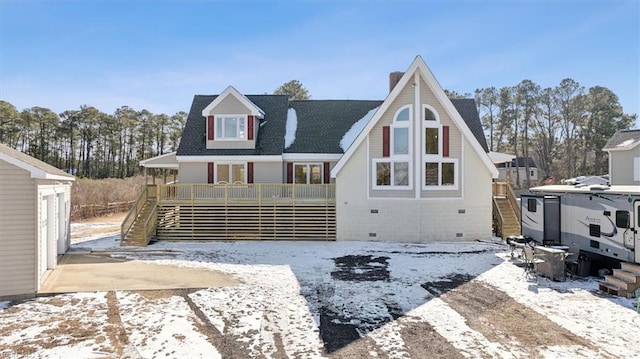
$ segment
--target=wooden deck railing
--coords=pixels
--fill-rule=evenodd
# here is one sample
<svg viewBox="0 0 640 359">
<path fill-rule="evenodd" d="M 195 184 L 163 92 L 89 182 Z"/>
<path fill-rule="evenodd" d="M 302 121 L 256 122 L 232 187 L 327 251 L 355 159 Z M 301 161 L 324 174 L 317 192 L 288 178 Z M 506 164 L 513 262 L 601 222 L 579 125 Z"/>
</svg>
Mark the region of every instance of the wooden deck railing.
<svg viewBox="0 0 640 359">
<path fill-rule="evenodd" d="M 143 185 L 142 191 L 138 196 L 134 204 L 129 211 L 126 216 L 121 225 L 121 240 L 124 240 L 127 234 L 131 229 L 145 204 L 150 198 L 155 198 L 157 195 L 157 185 Z"/>
<path fill-rule="evenodd" d="M 243 202 L 259 204 L 266 203 L 283 203 L 312 202 L 335 203 L 335 184 L 277 184 L 182 184 L 158 185 L 158 203 L 218 203 L 223 204 Z"/>
<path fill-rule="evenodd" d="M 508 200 L 516 215 L 519 222 L 521 218 L 521 210 L 520 206 L 517 201 L 517 199 L 510 184 L 506 182 L 493 182 L 492 187 L 493 185 L 493 197 L 504 197 Z"/>
<path fill-rule="evenodd" d="M 494 223 L 496 230 L 498 236 L 502 236 L 502 230 L 505 222 L 504 217 L 500 210 L 495 198 L 498 197 L 502 197 L 506 198 L 513 209 L 513 210 L 519 223 L 521 220 L 521 209 L 519 204 L 510 184 L 506 182 L 493 182 L 492 185 L 493 196 L 492 200 L 493 204 L 493 213 Z"/>
</svg>

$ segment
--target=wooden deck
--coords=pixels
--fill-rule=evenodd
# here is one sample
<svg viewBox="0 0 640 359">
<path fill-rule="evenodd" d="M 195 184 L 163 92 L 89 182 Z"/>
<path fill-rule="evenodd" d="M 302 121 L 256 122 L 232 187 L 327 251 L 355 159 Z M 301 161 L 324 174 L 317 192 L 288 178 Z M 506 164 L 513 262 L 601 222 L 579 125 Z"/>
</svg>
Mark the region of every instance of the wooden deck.
<svg viewBox="0 0 640 359">
<path fill-rule="evenodd" d="M 157 225 L 155 229 L 155 237 L 164 240 L 239 240 L 243 239 L 256 240 L 336 240 L 335 186 L 330 184 L 312 185 L 277 184 L 175 184 L 153 186 L 154 190 L 146 190 L 156 194 L 157 209 L 153 219 Z M 123 232 L 122 238 L 127 238 L 127 234 Z"/>
</svg>

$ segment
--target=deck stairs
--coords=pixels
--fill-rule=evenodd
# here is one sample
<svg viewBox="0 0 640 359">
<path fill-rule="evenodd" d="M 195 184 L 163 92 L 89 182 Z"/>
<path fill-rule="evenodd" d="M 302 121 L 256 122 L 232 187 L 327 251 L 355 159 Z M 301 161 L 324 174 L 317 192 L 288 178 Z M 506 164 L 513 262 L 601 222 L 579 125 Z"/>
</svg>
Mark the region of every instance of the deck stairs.
<svg viewBox="0 0 640 359">
<path fill-rule="evenodd" d="M 496 203 L 502 216 L 502 226 L 500 230 L 501 234 L 501 237 L 505 238 L 509 236 L 520 235 L 521 231 L 520 222 L 516 214 L 509 201 L 505 198 L 495 198 Z"/>
<path fill-rule="evenodd" d="M 493 220 L 495 235 L 505 239 L 510 236 L 516 236 L 521 234 L 520 217 L 520 208 L 516 197 L 509 183 L 503 182 L 493 182 Z"/>
<path fill-rule="evenodd" d="M 599 289 L 610 294 L 630 298 L 635 297 L 636 290 L 640 288 L 640 265 L 625 262 L 621 262 L 621 269 L 613 269 L 613 275 L 605 275 L 605 280 L 599 284 Z"/>
<path fill-rule="evenodd" d="M 155 199 L 148 199 L 144 204 L 136 217 L 133 224 L 122 240 L 121 243 L 122 246 L 146 246 L 150 243 L 151 236 L 148 235 L 146 223 L 150 220 L 157 223 L 157 219 L 149 217 L 158 215 L 155 209 L 156 204 Z"/>
</svg>

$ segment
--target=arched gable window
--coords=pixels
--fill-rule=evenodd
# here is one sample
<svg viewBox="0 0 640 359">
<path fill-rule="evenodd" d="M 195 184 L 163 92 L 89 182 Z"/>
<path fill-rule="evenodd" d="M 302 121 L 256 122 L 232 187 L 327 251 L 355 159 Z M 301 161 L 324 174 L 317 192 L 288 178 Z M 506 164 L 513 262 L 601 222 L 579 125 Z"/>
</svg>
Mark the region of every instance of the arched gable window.
<svg viewBox="0 0 640 359">
<path fill-rule="evenodd" d="M 422 154 L 423 160 L 423 189 L 458 189 L 458 160 L 449 158 L 449 126 L 442 125 L 438 112 L 430 105 L 424 104 L 422 109 L 423 121 L 423 150 Z"/>
<path fill-rule="evenodd" d="M 406 105 L 397 110 L 393 117 L 393 121 L 392 125 L 383 127 L 383 158 L 374 160 L 375 177 L 373 181 L 374 187 L 378 189 L 391 188 L 409 188 L 412 182 L 411 177 L 412 170 L 410 165 L 411 159 L 411 126 L 413 114 L 411 105 Z"/>
</svg>

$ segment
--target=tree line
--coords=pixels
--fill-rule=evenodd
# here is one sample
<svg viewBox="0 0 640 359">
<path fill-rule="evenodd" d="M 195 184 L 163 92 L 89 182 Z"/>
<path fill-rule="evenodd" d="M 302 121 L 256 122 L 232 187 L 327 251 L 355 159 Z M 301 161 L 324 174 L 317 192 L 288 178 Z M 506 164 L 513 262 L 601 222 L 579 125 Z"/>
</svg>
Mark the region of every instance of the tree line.
<svg viewBox="0 0 640 359">
<path fill-rule="evenodd" d="M 638 114 L 625 114 L 617 96 L 606 87 L 596 86 L 586 89 L 573 79 L 565 79 L 553 88 L 543 88 L 530 80 L 524 80 L 515 86 L 482 88 L 475 91 L 475 98 L 490 150 L 533 158 L 543 178 L 549 175 L 557 179 L 586 175 L 606 174 L 608 170 L 608 158 L 602 150 L 608 139 L 618 130 L 631 128 Z M 0 142 L 26 153 L 77 176 L 94 178 L 129 177 L 139 172 L 138 161 L 176 150 L 188 115 L 182 111 L 170 116 L 163 114 L 154 114 L 147 110 L 138 111 L 126 106 L 119 107 L 112 115 L 85 104 L 78 110 L 70 110 L 57 114 L 48 108 L 34 107 L 18 111 L 11 103 L 0 100 Z M 275 94 L 287 94 L 292 98 L 309 99 L 310 95 L 298 80 L 292 80 L 275 90 Z M 450 98 L 466 98 L 474 96 L 444 90 Z M 525 180 L 530 183 L 528 167 Z M 527 168 L 530 162 L 524 161 Z"/>
<path fill-rule="evenodd" d="M 482 88 L 475 91 L 475 98 L 488 142 L 491 151 L 509 153 L 521 157 L 532 157 L 543 177 L 553 177 L 556 181 L 562 178 L 572 178 L 579 175 L 600 175 L 608 173 L 608 162 L 607 153 L 601 150 L 617 130 L 632 128 L 638 114 L 625 114 L 617 96 L 606 87 L 596 86 L 586 89 L 573 79 L 566 78 L 553 88 L 543 88 L 531 80 L 525 79 L 515 86 Z M 524 161 L 526 168 L 526 183 L 531 183 L 528 161 Z"/>
<path fill-rule="evenodd" d="M 105 113 L 91 106 L 83 105 L 77 110 L 68 110 L 58 114 L 47 108 L 37 106 L 18 111 L 11 103 L 0 100 L 0 142 L 30 155 L 74 175 L 92 178 L 123 178 L 133 176 L 139 172 L 139 161 L 148 158 L 176 150 L 187 116 L 186 112 L 179 112 L 171 116 L 164 114 L 155 114 L 147 110 L 138 111 L 127 106 L 120 107 L 112 114 Z"/>
</svg>

